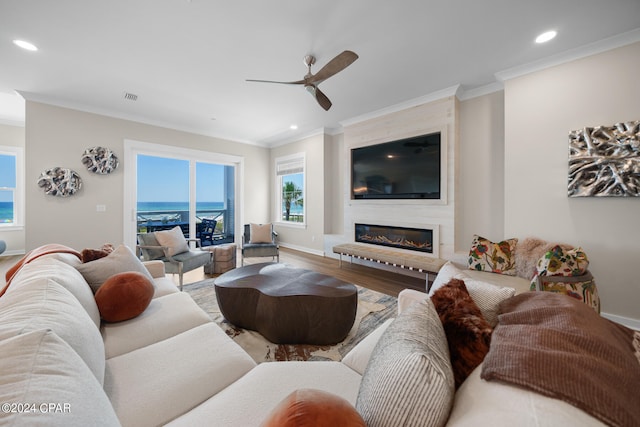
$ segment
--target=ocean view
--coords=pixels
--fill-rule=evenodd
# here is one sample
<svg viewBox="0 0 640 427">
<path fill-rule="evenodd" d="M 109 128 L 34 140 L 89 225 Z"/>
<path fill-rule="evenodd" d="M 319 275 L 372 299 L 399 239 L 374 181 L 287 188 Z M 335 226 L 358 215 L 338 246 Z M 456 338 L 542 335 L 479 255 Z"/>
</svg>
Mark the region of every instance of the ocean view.
<svg viewBox="0 0 640 427">
<path fill-rule="evenodd" d="M 12 223 L 13 221 L 13 202 L 0 202 L 0 223 Z"/>
<path fill-rule="evenodd" d="M 137 209 L 138 213 L 147 212 L 168 212 L 189 211 L 189 202 L 137 202 Z M 196 202 L 196 211 L 203 211 L 220 210 L 224 208 L 224 202 Z"/>
</svg>

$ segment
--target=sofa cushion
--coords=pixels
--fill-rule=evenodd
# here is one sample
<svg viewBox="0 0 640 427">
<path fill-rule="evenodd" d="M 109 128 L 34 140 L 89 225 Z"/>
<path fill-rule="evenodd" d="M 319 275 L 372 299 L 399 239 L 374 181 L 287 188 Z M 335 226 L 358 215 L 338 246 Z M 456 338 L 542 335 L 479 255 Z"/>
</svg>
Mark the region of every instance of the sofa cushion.
<svg viewBox="0 0 640 427">
<path fill-rule="evenodd" d="M 81 274 L 74 267 L 59 259 L 58 255 L 65 255 L 77 259 L 74 255 L 68 254 L 53 254 L 41 257 L 24 266 L 16 275 L 12 284 L 7 293 L 18 291 L 22 286 L 26 286 L 33 281 L 37 281 L 51 279 L 72 293 L 84 308 L 96 327 L 100 327 L 100 317 L 98 308 L 94 298 L 93 292 Z"/>
<path fill-rule="evenodd" d="M 504 427 L 576 426 L 587 427 L 605 427 L 603 423 L 577 408 L 561 400 L 547 397 L 520 387 L 512 386 L 503 383 L 486 381 L 481 379 L 482 364 L 471 373 L 456 393 L 453 407 L 446 427 L 476 427 L 481 426 Z"/>
<path fill-rule="evenodd" d="M 495 243 L 481 236 L 474 235 L 468 258 L 469 269 L 480 271 L 486 271 L 508 275 L 516 275 L 515 255 L 515 251 L 518 239 L 514 238 Z"/>
<path fill-rule="evenodd" d="M 19 411 L 0 411 L 0 424 L 15 426 L 65 426 L 88 426 L 92 425 L 109 426 L 120 426 L 119 422 L 107 397 L 100 384 L 75 351 L 63 340 L 50 330 L 35 330 L 0 341 L 0 352 L 2 359 L 0 366 L 0 401 L 4 404 L 28 405 L 35 412 Z"/>
<path fill-rule="evenodd" d="M 468 376 L 483 360 L 489 350 L 492 328 L 482 315 L 480 310 L 469 294 L 463 280 L 453 279 L 447 284 L 439 289 L 430 297 L 442 322 L 447 339 L 454 376 L 456 389 L 462 384 Z"/>
<path fill-rule="evenodd" d="M 246 352 L 227 336 L 223 329 L 210 322 L 172 337 L 128 353 L 107 360 L 104 388 L 123 426 L 156 426 L 166 423 L 191 409 L 222 390 L 252 369 L 256 364 Z"/>
<path fill-rule="evenodd" d="M 361 375 L 363 375 L 374 348 L 380 338 L 394 319 L 387 319 L 385 322 L 369 334 L 353 348 L 340 361 Z M 426 295 L 423 292 L 422 295 Z"/>
<path fill-rule="evenodd" d="M 211 321 L 209 317 L 193 300 L 187 293 L 176 292 L 165 296 L 153 299 L 147 308 L 141 315 L 126 321 L 115 323 L 104 323 L 101 328 L 107 359 L 156 343 Z"/>
<path fill-rule="evenodd" d="M 148 271 L 141 262 L 128 247 L 124 245 L 120 245 L 111 253 L 107 256 L 97 260 L 82 264 L 77 267 L 78 270 L 89 284 L 93 292 L 97 292 L 98 288 L 108 279 L 112 276 L 119 273 L 133 271 L 145 274 L 151 281 L 153 279 Z"/>
<path fill-rule="evenodd" d="M 93 373 L 98 382 L 102 384 L 105 370 L 104 345 L 98 329 L 78 301 L 67 289 L 50 279 L 41 279 L 32 281 L 18 289 L 12 289 L 0 299 L 0 339 L 4 339 L 31 331 L 43 329 L 49 329 L 53 331 L 74 349 Z"/>
<path fill-rule="evenodd" d="M 154 294 L 154 286 L 151 280 L 143 274 L 138 272 L 127 272 L 116 274 L 105 281 L 100 287 L 94 296 L 99 309 L 101 317 L 105 322 L 118 322 L 131 319 L 141 314 L 148 306 Z"/>
<path fill-rule="evenodd" d="M 289 394 L 269 415 L 260 427 L 296 427 L 310 425 L 317 427 L 333 427 L 337 426 L 352 427 L 367 427 L 362 418 L 352 405 L 343 398 L 331 393 L 314 389 L 298 389 Z"/>
<path fill-rule="evenodd" d="M 212 414 L 215 414 L 215 424 L 219 426 L 257 426 L 266 419 L 271 411 L 289 394 L 295 390 L 303 388 L 312 388 L 332 393 L 354 405 L 358 392 L 361 376 L 340 362 L 302 362 L 293 361 L 285 363 L 281 362 L 261 363 L 244 376 L 197 407 L 169 423 L 171 427 L 182 426 L 186 427 L 212 425 Z"/>
<path fill-rule="evenodd" d="M 382 427 L 406 425 L 441 426 L 445 424 L 453 401 L 454 381 L 445 334 L 437 312 L 429 299 L 410 306 L 394 320 L 382 336 L 376 346 L 364 374 L 356 403 L 356 407 L 369 427 Z"/>
<path fill-rule="evenodd" d="M 155 232 L 155 236 L 159 244 L 168 248 L 167 252 L 169 256 L 173 256 L 181 253 L 189 251 L 189 246 L 180 227 L 178 226 L 168 230 L 159 231 Z"/>
</svg>

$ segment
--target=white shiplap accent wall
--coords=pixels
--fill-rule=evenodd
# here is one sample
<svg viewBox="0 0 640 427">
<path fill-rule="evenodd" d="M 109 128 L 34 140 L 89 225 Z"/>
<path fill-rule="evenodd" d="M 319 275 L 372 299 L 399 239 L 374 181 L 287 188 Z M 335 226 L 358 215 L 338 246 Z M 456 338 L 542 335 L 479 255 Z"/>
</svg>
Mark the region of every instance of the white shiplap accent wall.
<svg viewBox="0 0 640 427">
<path fill-rule="evenodd" d="M 345 158 L 344 183 L 344 233 L 341 239 L 333 239 L 333 245 L 338 240 L 345 242 L 354 242 L 354 222 L 387 225 L 392 225 L 408 223 L 412 224 L 437 225 L 438 229 L 440 248 L 433 253 L 444 259 L 453 257 L 456 228 L 456 203 L 455 190 L 456 182 L 457 128 L 457 99 L 454 95 L 448 97 L 349 125 L 344 130 L 344 154 Z M 350 149 L 357 147 L 369 145 L 436 132 L 441 132 L 443 146 L 446 146 L 445 160 L 446 170 L 446 196 L 442 201 L 424 200 L 382 200 L 370 201 L 350 199 Z"/>
</svg>

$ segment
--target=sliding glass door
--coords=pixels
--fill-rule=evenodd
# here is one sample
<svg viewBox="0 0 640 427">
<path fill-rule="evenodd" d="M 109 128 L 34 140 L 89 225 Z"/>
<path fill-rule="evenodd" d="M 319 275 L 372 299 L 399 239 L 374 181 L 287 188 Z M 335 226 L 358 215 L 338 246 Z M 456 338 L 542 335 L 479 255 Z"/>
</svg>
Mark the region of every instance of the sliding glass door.
<svg viewBox="0 0 640 427">
<path fill-rule="evenodd" d="M 147 149 L 136 149 L 125 144 L 126 155 L 135 166 L 125 176 L 125 188 L 132 190 L 128 195 L 125 190 L 125 209 L 134 212 L 135 222 L 135 234 L 171 229 L 178 226 L 187 238 L 193 237 L 200 238 L 203 246 L 213 245 L 235 241 L 236 229 L 236 187 L 238 163 L 228 164 L 228 159 L 223 156 L 218 163 L 215 154 L 178 150 L 174 153 L 164 147 L 154 151 L 151 144 L 130 142 L 134 145 L 140 144 Z M 135 242 L 125 229 L 125 240 L 128 245 Z"/>
</svg>

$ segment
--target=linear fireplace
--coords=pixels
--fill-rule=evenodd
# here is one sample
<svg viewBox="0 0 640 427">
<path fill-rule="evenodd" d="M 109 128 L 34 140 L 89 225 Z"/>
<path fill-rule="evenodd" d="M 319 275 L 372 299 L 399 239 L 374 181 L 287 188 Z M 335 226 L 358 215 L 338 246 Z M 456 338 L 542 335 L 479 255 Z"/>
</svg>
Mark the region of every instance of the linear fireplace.
<svg viewBox="0 0 640 427">
<path fill-rule="evenodd" d="M 365 224 L 361 224 L 355 223 L 355 241 L 357 242 L 373 244 L 416 251 L 429 253 L 433 253 L 433 230 L 403 227 Z"/>
</svg>

